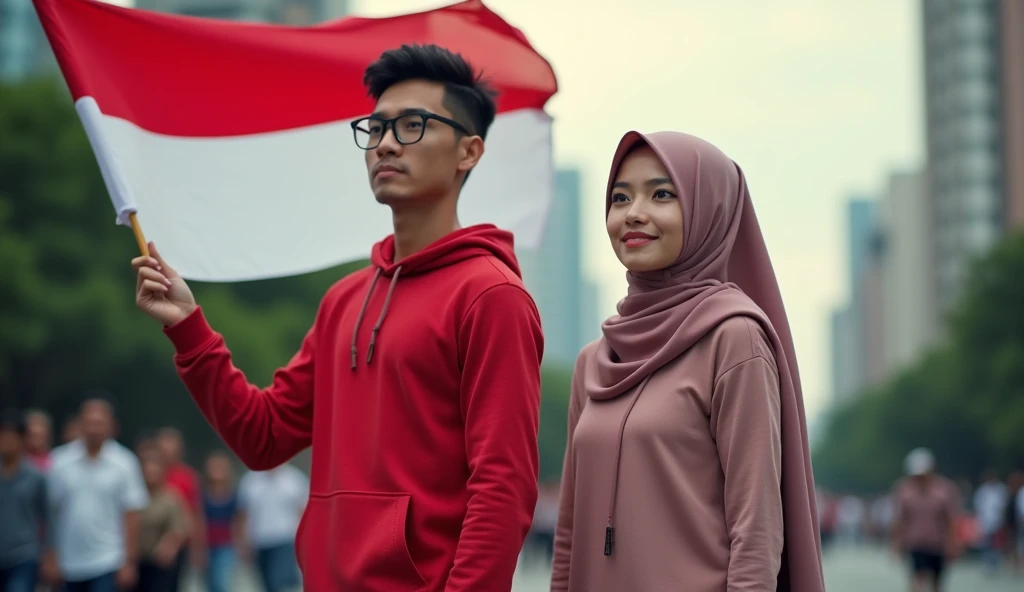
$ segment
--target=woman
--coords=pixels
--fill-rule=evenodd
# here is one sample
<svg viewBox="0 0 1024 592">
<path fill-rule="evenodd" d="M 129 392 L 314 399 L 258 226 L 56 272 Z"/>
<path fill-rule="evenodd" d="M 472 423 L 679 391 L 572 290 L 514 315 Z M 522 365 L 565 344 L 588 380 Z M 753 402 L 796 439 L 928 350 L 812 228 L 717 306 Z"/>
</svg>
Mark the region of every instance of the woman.
<svg viewBox="0 0 1024 592">
<path fill-rule="evenodd" d="M 614 316 L 603 323 L 603 338 L 582 350 L 575 369 L 551 589 L 577 592 L 686 590 L 694 592 L 737 590 L 816 592 L 824 590 L 813 485 L 801 392 L 790 333 L 782 302 L 741 169 L 711 144 L 674 131 L 644 135 L 631 131 L 620 141 L 613 162 L 606 198 L 607 231 L 616 255 L 628 271 L 629 290 Z"/>
<path fill-rule="evenodd" d="M 224 452 L 214 452 L 207 459 L 205 468 L 206 486 L 203 497 L 206 531 L 206 543 L 208 551 L 207 584 L 209 592 L 228 592 L 237 561 L 236 544 L 239 538 L 241 514 L 239 510 L 237 494 L 233 482 L 230 458 Z"/>
<path fill-rule="evenodd" d="M 140 563 L 138 584 L 135 589 L 139 592 L 175 592 L 176 559 L 188 537 L 188 526 L 182 502 L 178 496 L 166 486 L 167 461 L 155 447 L 143 446 L 139 453 L 143 477 L 149 493 L 149 505 L 141 512 L 138 542 Z"/>
</svg>

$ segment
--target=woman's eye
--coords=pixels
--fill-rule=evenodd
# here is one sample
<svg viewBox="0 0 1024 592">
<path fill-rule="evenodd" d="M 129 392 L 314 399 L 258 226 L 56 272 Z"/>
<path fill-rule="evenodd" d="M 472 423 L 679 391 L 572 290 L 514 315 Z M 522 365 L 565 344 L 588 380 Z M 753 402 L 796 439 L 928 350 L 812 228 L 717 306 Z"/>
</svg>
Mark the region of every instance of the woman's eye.
<svg viewBox="0 0 1024 592">
<path fill-rule="evenodd" d="M 675 195 L 669 191 L 663 189 L 655 192 L 654 197 L 658 199 L 670 199 L 675 197 Z"/>
<path fill-rule="evenodd" d="M 619 203 L 623 202 L 628 201 L 628 197 L 621 193 L 617 193 L 619 194 L 614 194 L 611 199 L 612 203 Z"/>
</svg>

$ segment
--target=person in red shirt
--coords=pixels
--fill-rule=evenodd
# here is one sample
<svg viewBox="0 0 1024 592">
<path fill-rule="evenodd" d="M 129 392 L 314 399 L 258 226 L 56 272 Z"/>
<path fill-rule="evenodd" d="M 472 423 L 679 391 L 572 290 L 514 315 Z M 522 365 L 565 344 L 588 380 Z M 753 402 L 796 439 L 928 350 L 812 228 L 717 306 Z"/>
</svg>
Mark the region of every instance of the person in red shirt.
<svg viewBox="0 0 1024 592">
<path fill-rule="evenodd" d="M 166 479 L 168 486 L 174 490 L 186 501 L 191 512 L 199 511 L 201 501 L 200 484 L 198 473 L 184 461 L 184 445 L 182 435 L 176 428 L 161 428 L 156 434 L 155 443 L 166 460 Z"/>
<path fill-rule="evenodd" d="M 484 154 L 484 142 L 496 110 L 493 94 L 463 57 L 436 46 L 403 46 L 383 53 L 364 73 L 364 83 L 377 104 L 373 114 L 352 123 L 354 142 L 364 150 L 370 185 L 377 200 L 391 209 L 394 233 L 372 246 L 370 266 L 340 280 L 328 291 L 298 352 L 266 388 L 256 388 L 234 364 L 223 338 L 211 328 L 185 282 L 151 244 L 151 257 L 135 257 L 137 307 L 161 323 L 174 346 L 178 373 L 207 420 L 249 468 L 263 471 L 280 465 L 308 446 L 313 446 L 309 499 L 296 535 L 296 548 L 306 591 L 510 591 L 519 553 L 531 523 L 537 498 L 540 373 L 543 339 L 538 311 L 522 282 L 511 234 L 486 224 L 461 228 L 456 212 L 462 184 Z M 360 220 L 338 220 L 339 233 Z"/>
<path fill-rule="evenodd" d="M 49 470 L 51 464 L 50 451 L 52 444 L 52 420 L 49 414 L 41 410 L 34 409 L 26 412 L 25 416 L 27 428 L 25 441 L 26 455 L 36 468 L 45 473 Z"/>
<path fill-rule="evenodd" d="M 178 589 L 186 564 L 190 562 L 197 567 L 204 567 L 206 557 L 205 548 L 205 525 L 203 520 L 201 487 L 199 473 L 186 463 L 184 457 L 184 440 L 180 431 L 172 427 L 166 427 L 157 431 L 154 442 L 167 463 L 165 471 L 166 486 L 172 491 L 176 492 L 185 505 L 184 509 L 189 527 L 188 545 L 183 546 L 176 560 L 175 575 L 172 582 L 174 589 Z"/>
</svg>

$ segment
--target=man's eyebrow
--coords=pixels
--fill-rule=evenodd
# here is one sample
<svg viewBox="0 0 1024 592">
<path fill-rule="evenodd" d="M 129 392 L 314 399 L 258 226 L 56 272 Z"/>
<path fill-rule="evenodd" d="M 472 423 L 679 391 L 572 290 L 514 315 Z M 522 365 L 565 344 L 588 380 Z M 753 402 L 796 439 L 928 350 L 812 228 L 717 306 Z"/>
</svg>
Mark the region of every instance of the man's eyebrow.
<svg viewBox="0 0 1024 592">
<path fill-rule="evenodd" d="M 422 108 L 406 108 L 400 110 L 396 116 L 399 116 L 411 114 L 429 114 L 430 112 Z M 389 119 L 387 112 L 383 111 L 376 111 L 369 116 L 381 119 Z"/>
</svg>

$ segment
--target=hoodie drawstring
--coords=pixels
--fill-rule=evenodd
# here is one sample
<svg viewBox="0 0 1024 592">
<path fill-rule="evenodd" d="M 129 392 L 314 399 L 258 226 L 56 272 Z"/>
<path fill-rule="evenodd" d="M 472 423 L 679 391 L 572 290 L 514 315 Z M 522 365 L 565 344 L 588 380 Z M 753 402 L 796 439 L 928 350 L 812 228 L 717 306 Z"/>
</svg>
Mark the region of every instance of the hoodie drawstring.
<svg viewBox="0 0 1024 592">
<path fill-rule="evenodd" d="M 351 369 L 354 370 L 357 368 L 357 337 L 360 326 L 363 319 L 376 284 L 382 273 L 382 269 L 378 267 L 372 280 L 359 313 L 353 330 L 351 346 Z"/>
<path fill-rule="evenodd" d="M 376 284 L 382 274 L 382 269 L 378 267 L 370 285 L 354 326 L 351 345 L 351 369 L 355 370 L 357 366 L 357 358 L 358 354 L 357 341 L 358 332 L 362 323 Z M 380 315 L 372 331 L 366 363 L 369 364 L 372 358 L 377 335 L 383 323 L 389 308 L 391 299 L 402 267 L 398 265 L 391 280 Z"/>
<path fill-rule="evenodd" d="M 393 292 L 397 283 L 402 267 L 398 265 L 391 280 L 380 315 L 375 325 L 372 330 L 366 363 L 369 365 L 372 357 L 376 341 L 377 335 L 384 321 L 386 315 L 388 311 Z"/>
<path fill-rule="evenodd" d="M 605 532 L 604 551 L 604 556 L 611 556 L 614 545 L 614 528 L 613 523 L 615 503 L 617 494 L 617 488 L 619 477 L 624 429 L 628 417 L 652 375 L 648 374 L 640 383 L 636 393 L 633 397 L 621 420 L 618 435 L 615 466 L 612 486 L 609 503 L 608 521 Z"/>
</svg>

